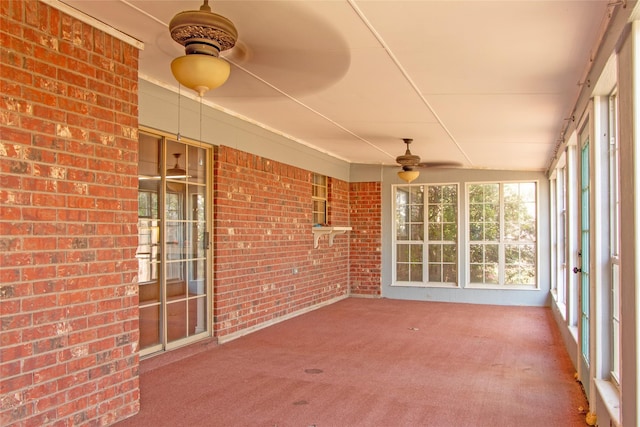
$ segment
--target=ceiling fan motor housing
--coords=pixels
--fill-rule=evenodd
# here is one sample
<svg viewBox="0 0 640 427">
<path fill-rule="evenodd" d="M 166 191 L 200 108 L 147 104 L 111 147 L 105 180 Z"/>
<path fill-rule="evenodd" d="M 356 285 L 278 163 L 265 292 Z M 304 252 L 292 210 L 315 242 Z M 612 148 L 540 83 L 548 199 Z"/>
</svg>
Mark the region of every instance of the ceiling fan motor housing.
<svg viewBox="0 0 640 427">
<path fill-rule="evenodd" d="M 415 167 L 419 165 L 420 161 L 420 156 L 414 155 L 410 152 L 409 145 L 413 140 L 409 138 L 404 138 L 403 140 L 407 147 L 404 155 L 398 156 L 395 161 L 400 165 L 403 166 L 403 170 L 411 170 Z"/>
<path fill-rule="evenodd" d="M 176 14 L 170 22 L 169 27 L 171 37 L 178 43 L 185 46 L 185 54 L 203 54 L 218 57 L 220 52 L 232 48 L 235 44 L 238 37 L 238 32 L 234 25 L 230 20 L 223 16 L 212 12 L 206 0 L 199 10 L 184 11 Z"/>
</svg>

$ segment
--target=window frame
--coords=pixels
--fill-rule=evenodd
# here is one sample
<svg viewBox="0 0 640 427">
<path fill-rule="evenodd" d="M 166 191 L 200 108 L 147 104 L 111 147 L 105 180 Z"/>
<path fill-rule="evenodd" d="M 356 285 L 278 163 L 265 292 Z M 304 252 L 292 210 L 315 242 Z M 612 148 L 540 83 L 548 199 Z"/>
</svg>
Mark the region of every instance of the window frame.
<svg viewBox="0 0 640 427">
<path fill-rule="evenodd" d="M 460 255 L 461 224 L 460 217 L 461 213 L 460 204 L 460 184 L 456 182 L 448 182 L 444 183 L 431 183 L 397 184 L 392 186 L 392 277 L 391 286 L 395 287 L 436 288 L 460 288 Z M 429 240 L 429 229 L 429 188 L 455 186 L 455 218 L 456 236 L 455 241 L 443 240 Z M 398 211 L 397 198 L 398 188 L 424 187 L 422 203 L 422 222 L 409 222 L 422 225 L 422 240 L 398 240 L 398 222 L 395 217 Z M 455 246 L 455 282 L 431 281 L 429 275 L 429 243 L 434 244 L 446 244 Z M 421 245 L 421 257 L 422 281 L 405 281 L 397 280 L 398 274 L 398 242 L 404 242 L 408 245 Z M 451 224 L 448 222 L 438 222 L 437 224 Z"/>
<path fill-rule="evenodd" d="M 610 299 L 610 315 L 608 321 L 610 332 L 609 348 L 610 358 L 609 372 L 613 383 L 616 387 L 620 388 L 621 343 L 620 294 L 621 289 L 620 274 L 620 240 L 621 236 L 620 219 L 620 194 L 619 189 L 620 185 L 619 166 L 620 165 L 618 131 L 618 97 L 616 87 L 607 98 L 608 108 L 608 118 L 609 138 L 608 143 L 609 181 L 608 185 L 609 199 L 609 211 L 610 267 L 609 275 L 610 283 L 609 295 Z"/>
<path fill-rule="evenodd" d="M 330 224 L 329 217 L 328 207 L 329 193 L 329 178 L 325 175 L 316 173 L 312 173 L 311 181 L 312 189 L 312 222 L 314 226 L 320 225 L 323 226 Z M 316 209 L 317 205 L 321 206 L 321 209 Z M 324 195 L 320 194 L 320 190 L 323 190 Z"/>
<path fill-rule="evenodd" d="M 523 180 L 483 181 L 465 182 L 465 200 L 466 214 L 464 226 L 466 230 L 465 247 L 465 254 L 466 258 L 464 287 L 472 289 L 511 290 L 540 290 L 540 186 L 539 180 L 535 179 L 532 180 L 527 179 Z M 505 284 L 505 248 L 510 242 L 505 239 L 504 224 L 505 201 L 504 200 L 504 184 L 535 184 L 535 240 L 531 242 L 535 247 L 535 284 Z M 499 239 L 497 240 L 498 248 L 498 283 L 479 283 L 471 281 L 471 245 L 475 242 L 484 242 L 482 241 L 471 241 L 470 200 L 470 191 L 472 186 L 477 185 L 487 185 L 490 184 L 497 184 L 499 188 L 499 218 L 498 233 Z"/>
<path fill-rule="evenodd" d="M 567 184 L 568 186 L 567 176 L 566 153 L 563 152 L 550 180 L 550 210 L 552 250 L 551 259 L 551 284 L 551 293 L 559 309 L 560 314 L 566 321 L 567 315 L 566 311 L 567 303 L 567 276 L 569 266 L 567 262 L 568 248 L 568 235 Z"/>
</svg>

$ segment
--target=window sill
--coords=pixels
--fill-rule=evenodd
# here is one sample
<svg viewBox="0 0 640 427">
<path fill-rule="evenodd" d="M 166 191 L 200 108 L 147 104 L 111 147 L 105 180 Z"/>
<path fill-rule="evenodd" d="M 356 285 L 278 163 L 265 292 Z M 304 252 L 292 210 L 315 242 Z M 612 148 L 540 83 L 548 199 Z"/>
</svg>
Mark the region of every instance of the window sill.
<svg viewBox="0 0 640 427">
<path fill-rule="evenodd" d="M 343 234 L 347 232 L 352 230 L 352 227 L 344 227 L 336 226 L 338 227 L 317 226 L 313 226 L 312 229 L 314 236 L 314 248 L 318 248 L 319 243 L 319 239 L 321 236 L 328 235 L 329 237 L 329 246 L 333 246 L 334 237 L 339 234 Z"/>
<path fill-rule="evenodd" d="M 457 289 L 460 287 L 455 283 L 449 283 L 431 282 L 427 283 L 417 282 L 394 282 L 389 286 L 396 287 L 400 287 L 423 288 L 440 288 Z"/>
<path fill-rule="evenodd" d="M 595 379 L 595 384 L 602 401 L 614 426 L 620 426 L 620 394 L 618 389 L 610 380 Z"/>
<path fill-rule="evenodd" d="M 465 286 L 465 288 L 470 289 L 480 289 L 493 290 L 516 291 L 538 291 L 539 287 L 535 285 L 502 285 L 490 284 L 492 285 L 474 283 L 470 283 Z"/>
<path fill-rule="evenodd" d="M 568 328 L 571 335 L 577 346 L 578 340 L 578 330 L 577 326 L 573 325 L 570 325 Z"/>
</svg>

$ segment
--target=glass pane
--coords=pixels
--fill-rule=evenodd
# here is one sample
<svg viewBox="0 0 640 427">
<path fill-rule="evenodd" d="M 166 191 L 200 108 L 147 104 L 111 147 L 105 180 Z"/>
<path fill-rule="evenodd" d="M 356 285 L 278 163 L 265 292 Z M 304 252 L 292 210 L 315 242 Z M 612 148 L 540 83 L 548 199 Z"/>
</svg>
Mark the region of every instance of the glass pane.
<svg viewBox="0 0 640 427">
<path fill-rule="evenodd" d="M 156 136 L 140 133 L 139 136 L 139 150 L 138 171 L 139 177 L 143 180 L 155 179 L 160 180 L 160 155 L 161 139 Z"/>
<path fill-rule="evenodd" d="M 457 270 L 456 265 L 446 264 L 444 265 L 443 266 L 443 280 L 441 281 L 448 283 L 457 283 Z"/>
<path fill-rule="evenodd" d="M 409 219 L 413 222 L 423 222 L 424 216 L 423 205 L 412 205 L 411 208 L 411 219 Z"/>
<path fill-rule="evenodd" d="M 469 207 L 469 220 L 472 222 L 479 222 L 483 221 L 484 217 L 484 212 L 483 205 L 479 204 L 471 204 Z"/>
<path fill-rule="evenodd" d="M 180 143 L 175 141 L 167 141 L 166 157 L 165 168 L 167 179 L 183 181 L 188 177 L 187 169 L 186 171 L 187 166 L 186 162 L 188 161 L 186 153 L 186 145 Z"/>
<path fill-rule="evenodd" d="M 485 262 L 488 263 L 498 263 L 499 255 L 499 247 L 496 243 L 495 245 L 491 244 L 493 245 L 485 245 Z"/>
<path fill-rule="evenodd" d="M 409 238 L 409 226 L 404 223 L 397 225 L 396 232 L 396 239 L 399 240 L 408 240 Z"/>
<path fill-rule="evenodd" d="M 486 264 L 485 267 L 485 283 L 490 284 L 498 284 L 498 264 Z"/>
<path fill-rule="evenodd" d="M 442 240 L 447 241 L 456 241 L 457 239 L 457 224 L 444 224 L 443 227 L 443 233 Z"/>
<path fill-rule="evenodd" d="M 442 240 L 442 225 L 438 223 L 434 223 L 436 224 L 429 224 L 428 229 L 429 236 L 429 240 L 433 241 L 437 241 Z"/>
<path fill-rule="evenodd" d="M 432 282 L 442 282 L 442 272 L 441 265 L 439 264 L 429 264 L 429 281 Z"/>
<path fill-rule="evenodd" d="M 413 264 L 412 266 L 411 264 L 410 275 L 410 281 L 415 282 L 422 282 L 423 280 L 422 268 L 422 264 Z"/>
<path fill-rule="evenodd" d="M 188 146 L 188 164 L 187 173 L 189 177 L 189 181 L 199 183 L 205 183 L 206 175 L 206 149 L 194 146 Z"/>
<path fill-rule="evenodd" d="M 440 205 L 429 205 L 428 208 L 428 220 L 430 223 L 434 223 L 441 222 L 442 220 L 442 209 Z"/>
<path fill-rule="evenodd" d="M 480 264 L 484 262 L 484 254 L 483 245 L 473 244 L 471 245 L 470 246 L 470 263 L 476 263 Z"/>
<path fill-rule="evenodd" d="M 483 233 L 484 229 L 482 223 L 470 223 L 470 240 L 473 241 L 482 241 L 483 239 Z"/>
<path fill-rule="evenodd" d="M 206 292 L 206 259 L 200 259 L 190 262 L 189 265 L 190 269 L 189 274 L 189 287 L 188 291 L 190 296 L 200 295 L 204 295 Z"/>
<path fill-rule="evenodd" d="M 420 204 L 420 205 L 424 204 L 424 188 L 421 186 L 412 186 L 410 192 L 411 196 L 410 201 L 411 204 Z"/>
<path fill-rule="evenodd" d="M 429 245 L 428 246 L 428 260 L 430 263 L 437 262 L 441 262 L 442 260 L 442 249 L 440 244 L 431 244 Z"/>
<path fill-rule="evenodd" d="M 147 305 L 151 303 L 158 302 L 160 301 L 160 285 L 158 281 L 153 282 L 141 283 L 139 285 L 139 305 Z"/>
<path fill-rule="evenodd" d="M 520 258 L 519 253 L 518 246 L 514 245 L 505 245 L 505 263 L 508 264 L 515 264 L 519 263 Z"/>
<path fill-rule="evenodd" d="M 186 219 L 193 220 L 204 221 L 206 217 L 205 190 L 206 191 L 205 187 L 201 186 L 189 185 L 188 190 L 189 197 L 188 199 L 189 203 L 189 207 L 186 213 Z"/>
<path fill-rule="evenodd" d="M 423 234 L 424 230 L 423 224 L 419 223 L 421 224 L 413 224 L 410 226 L 411 232 L 411 240 L 423 240 L 424 238 Z"/>
<path fill-rule="evenodd" d="M 206 222 L 195 222 L 191 224 L 191 232 L 193 243 L 193 258 L 202 258 L 206 257 L 207 244 L 206 237 L 207 237 L 206 230 Z"/>
<path fill-rule="evenodd" d="M 186 228 L 186 224 L 182 222 L 168 221 L 166 228 L 166 242 L 167 258 L 169 260 L 176 260 L 183 259 L 185 255 Z"/>
<path fill-rule="evenodd" d="M 183 279 L 173 278 L 167 279 L 166 288 L 166 297 L 167 301 L 172 300 L 170 299 L 185 298 L 187 290 L 186 281 Z M 170 263 L 166 266 L 168 270 L 175 269 L 182 267 L 186 267 L 186 262 L 182 262 L 178 263 Z"/>
<path fill-rule="evenodd" d="M 487 223 L 485 229 L 484 241 L 498 241 L 499 237 L 499 225 L 496 223 Z"/>
<path fill-rule="evenodd" d="M 516 223 L 510 222 L 506 222 L 505 225 L 505 239 L 508 240 L 517 241 L 519 238 L 519 227 Z"/>
<path fill-rule="evenodd" d="M 512 265 L 508 265 L 506 266 L 505 267 L 505 283 L 508 284 L 515 284 L 519 283 L 518 280 L 518 276 L 519 270 L 518 266 Z"/>
<path fill-rule="evenodd" d="M 441 187 L 439 186 L 429 186 L 428 189 L 429 196 L 428 197 L 428 202 L 431 203 L 439 203 L 441 202 L 442 194 Z"/>
<path fill-rule="evenodd" d="M 483 266 L 478 264 L 471 264 L 470 267 L 470 282 L 473 283 L 483 283 Z"/>
<path fill-rule="evenodd" d="M 456 263 L 457 261 L 457 246 L 452 244 L 445 244 L 441 247 L 443 247 L 443 262 L 452 263 Z"/>
<path fill-rule="evenodd" d="M 313 183 L 321 186 L 325 186 L 326 188 L 327 182 L 327 177 L 323 175 L 319 174 L 313 174 L 312 180 L 313 178 Z"/>
<path fill-rule="evenodd" d="M 396 275 L 396 280 L 399 281 L 409 281 L 409 264 L 400 264 L 400 263 L 396 265 L 397 274 Z"/>
<path fill-rule="evenodd" d="M 499 223 L 499 207 L 496 203 L 495 205 L 491 204 L 488 204 L 484 205 L 484 220 L 488 222 L 494 222 Z"/>
<path fill-rule="evenodd" d="M 421 262 L 422 262 L 423 258 L 423 246 L 421 245 L 409 245 L 410 247 L 410 262 L 414 263 Z"/>
<path fill-rule="evenodd" d="M 520 240 L 532 241 L 536 241 L 536 217 L 526 217 L 520 225 Z"/>
<path fill-rule="evenodd" d="M 506 284 L 516 284 L 535 285 L 535 269 L 533 266 L 521 265 L 509 265 L 505 267 L 505 280 Z"/>
<path fill-rule="evenodd" d="M 405 205 L 409 203 L 409 194 L 410 188 L 408 187 L 396 187 L 396 205 L 399 206 Z"/>
<path fill-rule="evenodd" d="M 482 185 L 484 192 L 484 200 L 486 203 L 499 204 L 499 184 L 484 184 Z"/>
<path fill-rule="evenodd" d="M 396 224 L 399 225 L 406 223 L 409 219 L 409 206 L 407 205 L 397 205 L 396 210 Z"/>
<path fill-rule="evenodd" d="M 483 189 L 481 185 L 474 184 L 476 185 L 471 185 L 467 188 L 469 188 L 469 202 L 472 206 L 474 204 L 482 203 L 484 199 L 483 194 Z"/>
<path fill-rule="evenodd" d="M 168 341 L 173 341 L 187 336 L 187 300 L 180 300 L 182 301 L 168 302 L 166 307 L 167 313 L 167 335 Z"/>
<path fill-rule="evenodd" d="M 139 340 L 141 349 L 143 349 L 160 343 L 159 323 L 160 307 L 159 305 L 152 305 L 154 306 L 142 307 L 139 310 L 139 326 L 140 332 Z"/>
<path fill-rule="evenodd" d="M 326 187 L 314 186 L 313 185 L 313 189 L 312 193 L 313 197 L 321 198 L 322 199 L 326 199 L 327 194 Z"/>
<path fill-rule="evenodd" d="M 159 221 L 155 220 L 139 219 L 138 224 L 138 246 L 136 252 L 136 257 L 138 261 L 138 283 L 144 283 L 159 280 L 159 267 L 160 247 L 159 243 L 160 233 Z"/>
<path fill-rule="evenodd" d="M 457 207 L 458 201 L 458 189 L 457 185 L 451 185 L 447 186 L 443 186 L 443 202 L 446 203 L 455 204 Z"/>
<path fill-rule="evenodd" d="M 535 266 L 536 262 L 536 249 L 535 245 L 529 244 L 525 245 L 521 245 L 520 253 L 521 257 L 521 262 L 531 265 Z"/>
<path fill-rule="evenodd" d="M 456 212 L 456 207 L 452 205 L 444 205 L 443 208 L 443 221 L 446 222 L 450 223 L 454 223 L 457 221 Z"/>
<path fill-rule="evenodd" d="M 404 244 L 402 245 L 396 245 L 397 251 L 397 261 L 400 262 L 408 262 L 409 260 L 409 245 Z"/>
<path fill-rule="evenodd" d="M 205 298 L 197 298 L 195 299 L 191 299 L 188 304 L 189 312 L 188 319 L 188 331 L 189 335 L 194 335 L 206 331 L 206 302 Z"/>
<path fill-rule="evenodd" d="M 184 219 L 185 216 L 184 213 L 185 208 L 184 203 L 184 196 L 182 193 L 185 189 L 185 184 L 173 183 L 167 182 L 166 207 L 165 206 L 166 213 L 166 218 L 174 220 Z M 176 190 L 178 191 L 171 191 Z"/>
</svg>

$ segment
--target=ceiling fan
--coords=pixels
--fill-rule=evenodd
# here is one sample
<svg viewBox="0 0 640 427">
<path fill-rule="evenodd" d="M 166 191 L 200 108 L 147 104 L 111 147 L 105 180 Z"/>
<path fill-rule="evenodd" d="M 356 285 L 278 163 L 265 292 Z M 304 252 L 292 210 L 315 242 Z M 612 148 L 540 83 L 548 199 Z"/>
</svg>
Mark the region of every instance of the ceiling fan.
<svg viewBox="0 0 640 427">
<path fill-rule="evenodd" d="M 171 71 L 180 84 L 196 91 L 201 98 L 206 91 L 217 88 L 226 82 L 230 72 L 230 64 L 219 57 L 220 52 L 230 49 L 235 45 L 238 35 L 237 31 L 233 23 L 223 16 L 212 12 L 208 4 L 208 0 L 204 0 L 199 10 L 189 10 L 181 12 L 174 16 L 169 25 L 169 30 L 172 38 L 178 43 L 185 47 L 185 55 L 174 59 L 171 64 Z"/>
<path fill-rule="evenodd" d="M 406 150 L 404 154 L 396 157 L 396 161 L 403 169 L 397 174 L 400 178 L 409 183 L 416 179 L 419 175 L 419 171 L 416 169 L 423 168 L 437 168 L 458 167 L 462 165 L 458 162 L 447 161 L 429 162 L 421 162 L 420 157 L 411 153 L 409 146 L 414 140 L 410 138 L 403 138 L 403 141 L 406 145 Z"/>
<path fill-rule="evenodd" d="M 270 94 L 274 88 L 292 96 L 314 93 L 332 85 L 345 75 L 351 62 L 349 46 L 332 24 L 314 12 L 314 8 L 301 2 L 220 2 L 218 6 L 214 0 L 199 0 L 199 10 L 185 10 L 176 14 L 170 21 L 168 31 L 173 40 L 184 47 L 185 54 L 174 59 L 171 65 L 172 73 L 181 86 L 193 89 L 199 96 L 238 96 L 255 95 L 256 87 Z M 260 25 L 250 25 L 255 14 L 261 15 Z M 286 25 L 282 25 L 282 16 L 289 16 L 290 22 Z M 216 9 L 223 11 L 227 17 L 217 13 Z M 279 26 L 278 31 L 272 31 L 275 25 Z M 300 45 L 299 40 L 305 40 L 304 45 Z M 241 37 L 238 29 L 242 29 Z"/>
</svg>

